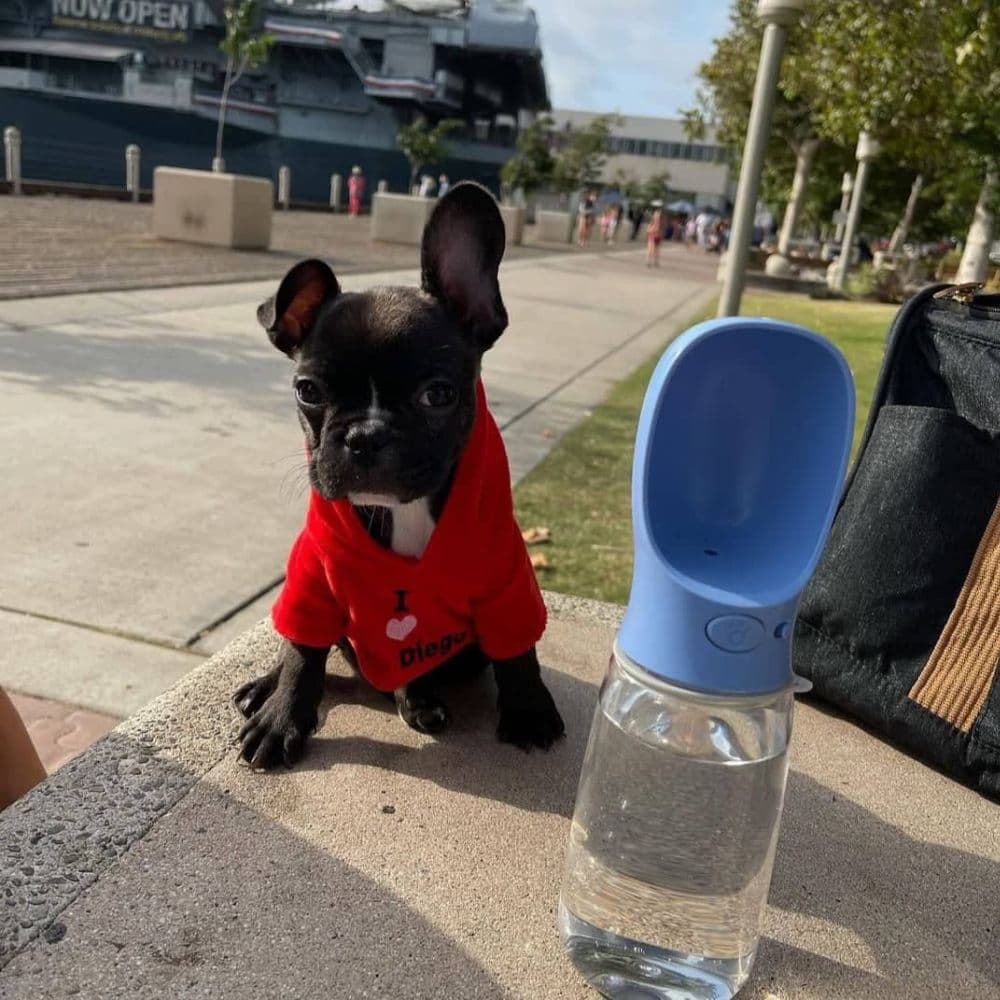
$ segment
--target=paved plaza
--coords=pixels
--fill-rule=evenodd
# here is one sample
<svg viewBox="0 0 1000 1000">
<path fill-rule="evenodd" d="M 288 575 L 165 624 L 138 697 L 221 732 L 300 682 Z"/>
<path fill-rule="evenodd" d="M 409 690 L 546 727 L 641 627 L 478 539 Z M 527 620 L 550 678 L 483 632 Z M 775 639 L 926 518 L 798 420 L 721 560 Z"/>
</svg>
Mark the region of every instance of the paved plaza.
<svg viewBox="0 0 1000 1000">
<path fill-rule="evenodd" d="M 277 284 L 272 281 L 61 296 L 7 301 L 0 309 L 0 445 L 6 458 L 7 515 L 0 527 L 6 569 L 0 587 L 0 626 L 8 640 L 0 648 L 0 683 L 16 694 L 57 701 L 49 717 L 32 702 L 29 723 L 48 762 L 65 760 L 67 747 L 81 749 L 100 731 L 140 707 L 268 612 L 307 502 L 302 447 L 290 390 L 290 367 L 255 323 L 255 307 Z M 714 292 L 712 259 L 678 249 L 657 274 L 646 271 L 638 254 L 554 254 L 505 263 L 502 281 L 511 327 L 486 360 L 486 386 L 509 447 L 514 478 L 518 480 L 621 379 L 704 307 Z M 417 281 L 415 270 L 345 276 L 345 287 Z M 93 714 L 68 717 L 66 706 Z"/>
<path fill-rule="evenodd" d="M 313 256 L 327 259 L 340 275 L 419 266 L 418 247 L 372 242 L 370 216 L 353 217 L 322 211 L 275 211 L 270 252 L 240 250 L 161 241 L 151 236 L 151 205 L 55 196 L 0 198 L 0 299 L 132 288 L 170 287 L 204 282 L 220 283 L 280 278 L 295 261 Z M 507 259 L 533 259 L 557 253 L 578 255 L 577 247 L 536 244 L 534 226 L 528 226 L 524 246 L 509 248 Z M 623 239 L 609 250 L 595 239 L 587 251 L 604 254 L 636 247 Z"/>
</svg>

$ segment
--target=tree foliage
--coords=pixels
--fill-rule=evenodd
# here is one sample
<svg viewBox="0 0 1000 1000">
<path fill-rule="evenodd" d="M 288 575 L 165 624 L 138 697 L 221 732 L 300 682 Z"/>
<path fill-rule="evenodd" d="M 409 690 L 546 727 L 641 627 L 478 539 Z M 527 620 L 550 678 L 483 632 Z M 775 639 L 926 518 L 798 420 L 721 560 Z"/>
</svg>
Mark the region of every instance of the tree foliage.
<svg viewBox="0 0 1000 1000">
<path fill-rule="evenodd" d="M 517 153 L 500 168 L 500 181 L 505 192 L 512 192 L 519 189 L 529 194 L 546 184 L 551 177 L 554 167 L 554 159 L 550 148 L 552 139 L 551 135 L 554 123 L 551 117 L 542 115 L 520 133 L 517 140 Z"/>
<path fill-rule="evenodd" d="M 464 123 L 459 119 L 443 119 L 432 127 L 424 115 L 418 113 L 411 122 L 401 127 L 397 133 L 397 145 L 407 158 L 411 168 L 410 184 L 414 185 L 422 167 L 440 162 L 445 156 L 444 140 L 448 134 L 461 127 Z"/>
<path fill-rule="evenodd" d="M 570 194 L 585 186 L 598 183 L 605 164 L 612 127 L 621 121 L 620 116 L 613 114 L 596 115 L 585 127 L 578 129 L 568 129 L 563 136 L 563 144 L 556 157 L 552 178 L 554 187 L 561 193 Z"/>
<path fill-rule="evenodd" d="M 870 131 L 884 148 L 873 171 L 865 211 L 866 224 L 891 227 L 890 219 L 901 211 L 917 172 L 927 179 L 918 220 L 940 232 L 960 230 L 969 214 L 991 156 L 996 156 L 1000 131 L 1000 4 L 995 0 L 839 0 L 835 3 L 810 3 L 800 22 L 790 29 L 780 77 L 761 195 L 772 204 L 782 204 L 790 188 L 796 144 L 811 133 L 823 140 L 809 185 L 805 216 L 812 221 L 826 220 L 839 203 L 841 173 L 855 168 L 854 147 L 860 130 Z M 712 121 L 735 164 L 745 137 L 763 28 L 756 15 L 756 0 L 733 0 L 730 27 L 698 72 L 702 83 L 696 107 L 687 112 L 692 134 Z"/>
</svg>

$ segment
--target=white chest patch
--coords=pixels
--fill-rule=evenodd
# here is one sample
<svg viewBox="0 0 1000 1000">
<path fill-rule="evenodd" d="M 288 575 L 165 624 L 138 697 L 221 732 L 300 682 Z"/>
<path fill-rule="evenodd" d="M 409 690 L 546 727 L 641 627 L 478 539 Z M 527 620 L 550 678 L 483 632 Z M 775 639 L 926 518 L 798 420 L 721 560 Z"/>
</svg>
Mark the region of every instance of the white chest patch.
<svg viewBox="0 0 1000 1000">
<path fill-rule="evenodd" d="M 434 531 L 435 523 L 431 515 L 427 498 L 422 498 L 407 504 L 396 504 L 391 507 L 392 521 L 392 530 L 391 547 L 395 553 L 418 559 L 424 552 Z"/>
</svg>

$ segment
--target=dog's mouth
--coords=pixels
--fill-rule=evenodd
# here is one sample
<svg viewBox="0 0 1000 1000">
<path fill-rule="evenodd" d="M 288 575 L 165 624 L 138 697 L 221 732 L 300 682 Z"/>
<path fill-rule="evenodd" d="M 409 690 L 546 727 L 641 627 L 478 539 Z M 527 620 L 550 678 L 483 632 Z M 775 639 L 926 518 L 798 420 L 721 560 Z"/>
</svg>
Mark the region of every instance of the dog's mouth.
<svg viewBox="0 0 1000 1000">
<path fill-rule="evenodd" d="M 313 484 L 322 497 L 328 500 L 348 499 L 355 506 L 378 507 L 391 507 L 408 503 L 426 496 L 437 494 L 447 483 L 450 477 L 448 470 L 426 463 L 410 467 L 397 473 L 387 474 L 387 470 L 359 469 L 351 467 L 344 469 L 330 469 L 314 462 L 311 469 Z"/>
</svg>

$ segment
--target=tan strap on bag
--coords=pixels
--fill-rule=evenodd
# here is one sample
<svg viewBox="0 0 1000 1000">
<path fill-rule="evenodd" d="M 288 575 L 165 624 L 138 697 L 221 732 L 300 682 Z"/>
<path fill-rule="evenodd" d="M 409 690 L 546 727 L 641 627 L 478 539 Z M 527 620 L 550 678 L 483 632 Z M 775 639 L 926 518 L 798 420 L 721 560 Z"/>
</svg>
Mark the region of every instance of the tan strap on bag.
<svg viewBox="0 0 1000 1000">
<path fill-rule="evenodd" d="M 910 698 L 927 710 L 965 733 L 969 732 L 982 709 L 994 680 L 1000 655 L 1000 501 L 998 501 L 982 538 L 955 606 L 928 661 L 908 694 Z"/>
</svg>

